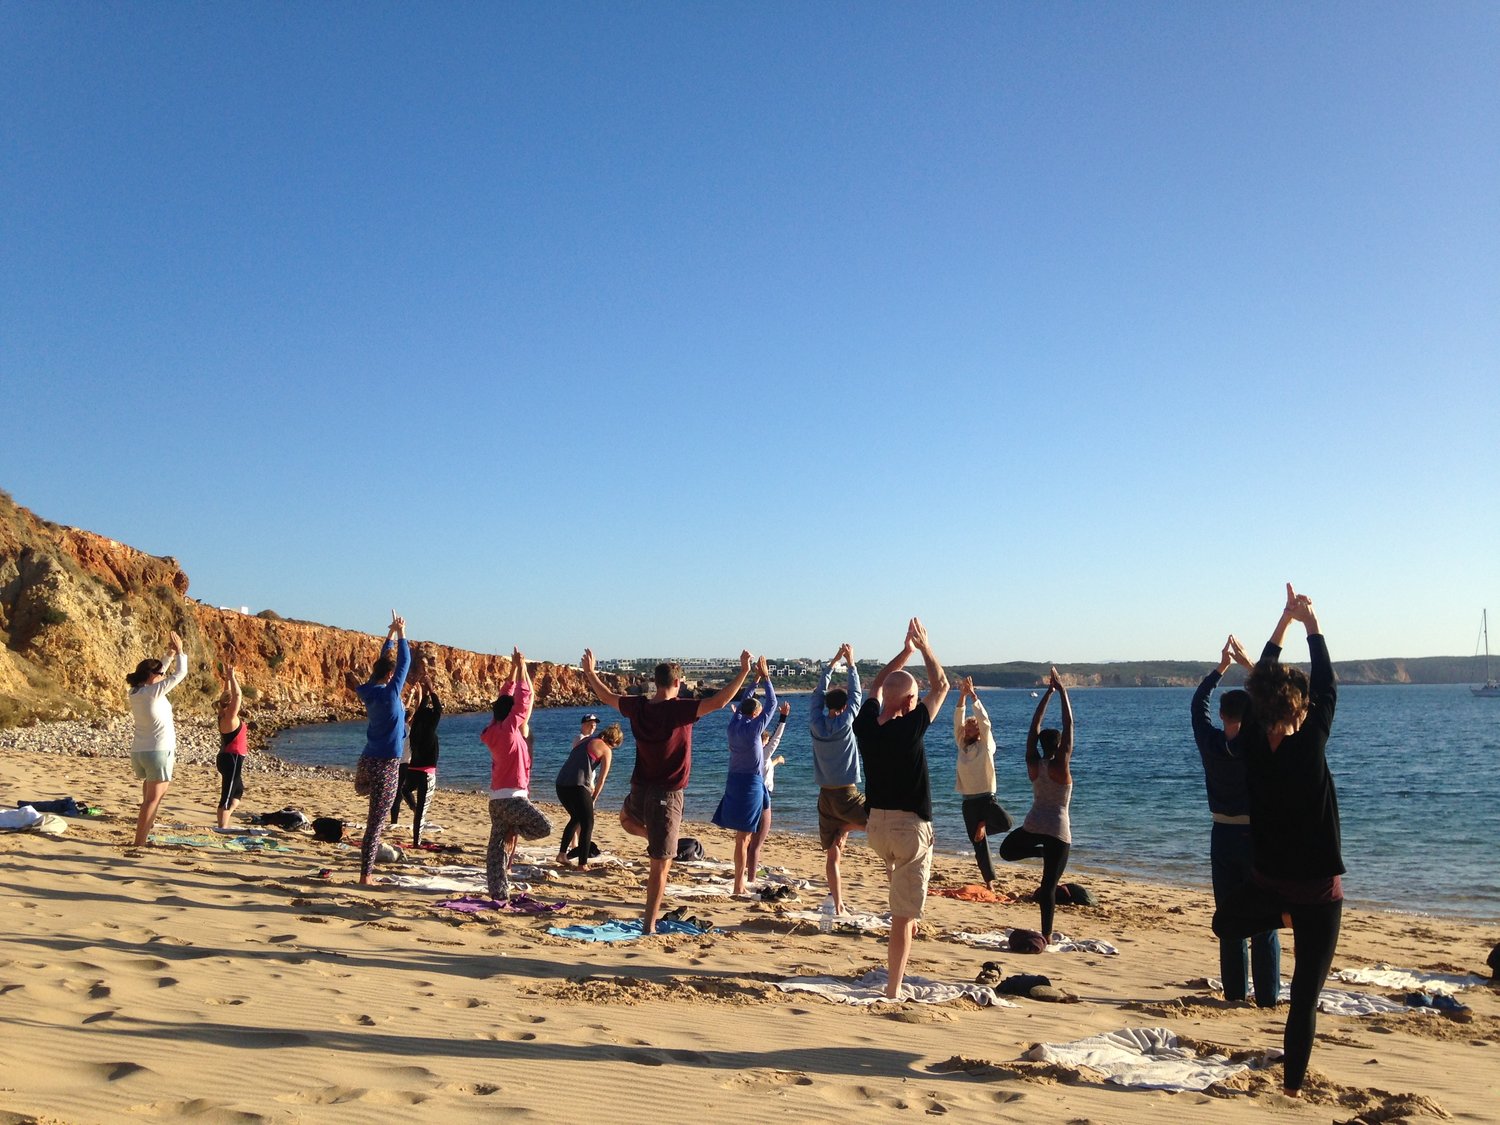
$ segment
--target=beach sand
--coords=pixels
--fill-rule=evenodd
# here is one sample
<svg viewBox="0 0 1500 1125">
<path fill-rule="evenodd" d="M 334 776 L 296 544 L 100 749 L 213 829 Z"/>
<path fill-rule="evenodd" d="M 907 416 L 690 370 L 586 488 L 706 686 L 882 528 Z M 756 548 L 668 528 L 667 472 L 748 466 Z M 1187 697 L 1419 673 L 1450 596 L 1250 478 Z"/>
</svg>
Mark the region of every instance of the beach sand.
<svg viewBox="0 0 1500 1125">
<path fill-rule="evenodd" d="M 550 873 L 531 893 L 569 904 L 559 916 L 466 915 L 437 906 L 447 895 L 412 889 L 356 887 L 358 852 L 279 832 L 275 852 L 180 846 L 129 849 L 139 789 L 122 758 L 6 749 L 0 762 L 0 800 L 72 794 L 107 808 L 106 818 L 70 820 L 62 837 L 0 832 L 4 937 L 0 944 L 0 1121 L 96 1122 L 155 1117 L 237 1122 L 463 1120 L 505 1112 L 540 1122 L 633 1121 L 908 1119 L 924 1114 L 1029 1122 L 1262 1121 L 1394 1120 L 1402 1113 L 1500 1121 L 1500 993 L 1483 984 L 1459 994 L 1472 1010 L 1463 1017 L 1410 1013 L 1360 1018 L 1321 1015 L 1309 1081 L 1299 1102 L 1279 1094 L 1279 1069 L 1249 1072 L 1208 1093 L 1123 1090 L 1084 1070 L 1019 1061 L 1028 1047 L 1132 1027 L 1160 1027 L 1231 1053 L 1280 1047 L 1284 1014 L 1225 1004 L 1201 984 L 1218 970 L 1208 893 L 1070 871 L 1099 895 L 1099 908 L 1060 907 L 1056 926 L 1074 937 L 1113 942 L 1120 954 L 1050 953 L 1030 957 L 971 948 L 944 935 L 1037 925 L 1037 907 L 931 898 L 908 973 L 944 982 L 969 982 L 987 959 L 1011 973 L 1044 972 L 1077 1003 L 1016 999 L 1017 1007 L 907 1004 L 858 1008 L 776 990 L 771 982 L 798 975 L 852 976 L 885 964 L 884 938 L 836 933 L 785 916 L 820 904 L 822 859 L 815 840 L 773 833 L 763 859 L 815 881 L 793 904 L 695 898 L 686 904 L 724 932 L 589 945 L 547 935 L 548 925 L 637 917 L 643 896 L 644 854 L 608 811 L 600 815 L 598 843 L 636 866 Z M 1481 971 L 1497 927 L 1348 909 L 1335 968 L 1388 963 L 1443 972 Z M 247 810 L 299 809 L 361 821 L 364 807 L 347 778 L 297 770 L 250 773 Z M 460 855 L 413 853 L 389 874 L 454 863 L 482 865 L 488 822 L 484 796 L 439 790 L 431 817 Z M 181 763 L 157 832 L 205 836 L 218 781 L 207 764 Z M 858 835 L 844 868 L 853 909 L 885 911 L 884 875 Z M 935 888 L 973 882 L 973 863 L 945 857 L 935 864 Z M 1023 896 L 1035 885 L 1037 867 L 1002 865 L 1002 889 Z M 690 828 L 714 857 L 731 855 L 730 835 L 702 824 Z M 624 785 L 612 783 L 603 804 L 616 810 Z M 674 884 L 703 875 L 678 869 Z"/>
</svg>

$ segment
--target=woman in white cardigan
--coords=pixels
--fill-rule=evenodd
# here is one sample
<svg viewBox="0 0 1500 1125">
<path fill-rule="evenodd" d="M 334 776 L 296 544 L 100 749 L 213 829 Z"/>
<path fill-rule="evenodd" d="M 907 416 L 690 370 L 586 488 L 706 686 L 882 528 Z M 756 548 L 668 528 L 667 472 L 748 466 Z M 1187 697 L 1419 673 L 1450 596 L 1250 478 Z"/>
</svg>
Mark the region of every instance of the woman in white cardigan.
<svg viewBox="0 0 1500 1125">
<path fill-rule="evenodd" d="M 125 676 L 130 688 L 129 700 L 135 726 L 131 750 L 132 770 L 142 782 L 142 801 L 138 817 L 135 845 L 145 846 L 161 803 L 169 787 L 175 764 L 176 739 L 172 707 L 166 695 L 187 675 L 187 662 L 180 636 L 175 631 L 170 634 L 169 649 L 165 660 L 149 659 L 141 661 L 134 672 Z"/>
<path fill-rule="evenodd" d="M 989 842 L 989 836 L 1006 832 L 1012 827 L 1012 819 L 996 798 L 994 759 L 996 748 L 989 717 L 973 686 L 972 676 L 959 682 L 960 696 L 954 713 L 954 734 L 958 752 L 956 767 L 956 789 L 963 797 L 962 809 L 966 829 L 975 851 L 976 860 L 985 886 L 992 890 L 995 877 Z M 973 716 L 967 715 L 966 702 L 973 699 Z"/>
</svg>

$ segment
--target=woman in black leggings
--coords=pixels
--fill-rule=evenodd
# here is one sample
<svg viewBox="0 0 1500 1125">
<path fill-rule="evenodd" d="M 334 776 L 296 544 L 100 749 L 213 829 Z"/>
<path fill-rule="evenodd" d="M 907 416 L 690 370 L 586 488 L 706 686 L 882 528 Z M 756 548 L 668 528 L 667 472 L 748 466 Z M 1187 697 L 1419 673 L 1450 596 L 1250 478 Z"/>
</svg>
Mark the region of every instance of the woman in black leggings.
<svg viewBox="0 0 1500 1125">
<path fill-rule="evenodd" d="M 1000 856 L 1008 862 L 1038 856 L 1043 859 L 1043 874 L 1036 896 L 1040 906 L 1041 933 L 1051 943 L 1057 887 L 1070 854 L 1071 836 L 1069 808 L 1073 786 L 1070 764 L 1074 747 L 1073 716 L 1070 700 L 1055 668 L 1051 668 L 1048 686 L 1033 715 L 1026 741 L 1026 765 L 1033 789 L 1033 804 L 1021 826 L 1005 837 L 1000 846 Z M 1062 730 L 1040 727 L 1054 692 L 1061 698 Z"/>
<path fill-rule="evenodd" d="M 623 733 L 620 724 L 608 725 L 599 736 L 582 738 L 576 743 L 555 780 L 559 801 L 570 816 L 562 834 L 558 856 L 558 863 L 566 864 L 575 831 L 580 839 L 577 866 L 581 869 L 587 867 L 590 856 L 595 815 L 594 806 L 605 784 L 612 761 L 612 751 L 623 742 Z"/>
<path fill-rule="evenodd" d="M 1213 929 L 1222 938 L 1240 938 L 1288 925 L 1295 937 L 1295 962 L 1284 1041 L 1284 1091 L 1295 1098 L 1304 1080 L 1315 1033 L 1317 1000 L 1333 961 L 1341 924 L 1343 867 L 1336 793 L 1325 755 L 1336 704 L 1336 687 L 1330 658 L 1311 601 L 1288 585 L 1286 607 L 1247 683 L 1254 710 L 1230 748 L 1246 760 L 1253 853 L 1252 879 L 1215 912 Z M 1279 663 L 1285 633 L 1293 620 L 1305 625 L 1312 675 Z"/>
</svg>

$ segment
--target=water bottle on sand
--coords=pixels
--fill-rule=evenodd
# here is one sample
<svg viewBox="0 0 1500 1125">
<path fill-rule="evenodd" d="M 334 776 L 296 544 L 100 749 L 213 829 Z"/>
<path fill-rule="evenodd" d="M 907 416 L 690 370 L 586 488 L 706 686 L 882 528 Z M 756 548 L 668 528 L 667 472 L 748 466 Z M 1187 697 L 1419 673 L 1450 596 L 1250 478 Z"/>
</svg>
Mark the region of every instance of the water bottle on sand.
<svg viewBox="0 0 1500 1125">
<path fill-rule="evenodd" d="M 819 928 L 820 932 L 826 934 L 832 933 L 835 914 L 834 900 L 830 894 L 823 899 L 820 907 Z"/>
</svg>

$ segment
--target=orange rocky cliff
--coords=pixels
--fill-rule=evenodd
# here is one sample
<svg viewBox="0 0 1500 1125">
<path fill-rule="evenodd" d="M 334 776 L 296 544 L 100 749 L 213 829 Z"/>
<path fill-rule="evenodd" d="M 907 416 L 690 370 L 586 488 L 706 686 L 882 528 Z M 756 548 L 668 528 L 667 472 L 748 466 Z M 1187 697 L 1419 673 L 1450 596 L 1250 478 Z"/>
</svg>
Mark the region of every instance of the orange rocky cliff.
<svg viewBox="0 0 1500 1125">
<path fill-rule="evenodd" d="M 93 533 L 44 521 L 0 493 L 0 726 L 57 718 L 104 718 L 127 710 L 124 676 L 142 658 L 161 655 L 170 629 L 184 637 L 190 668 L 188 679 L 173 693 L 174 709 L 185 715 L 209 715 L 220 690 L 213 668 L 231 650 L 246 688 L 247 712 L 260 734 L 301 722 L 354 717 L 362 712 L 358 701 L 343 685 L 344 671 L 367 672 L 382 638 L 327 626 L 217 609 L 188 597 L 189 579 L 174 558 L 154 556 Z M 510 671 L 510 659 L 414 640 L 413 650 L 430 658 L 431 678 L 450 712 L 483 709 Z M 532 673 L 539 706 L 586 704 L 593 700 L 579 668 L 533 662 Z M 632 685 L 615 677 L 605 677 L 617 691 Z"/>
</svg>

